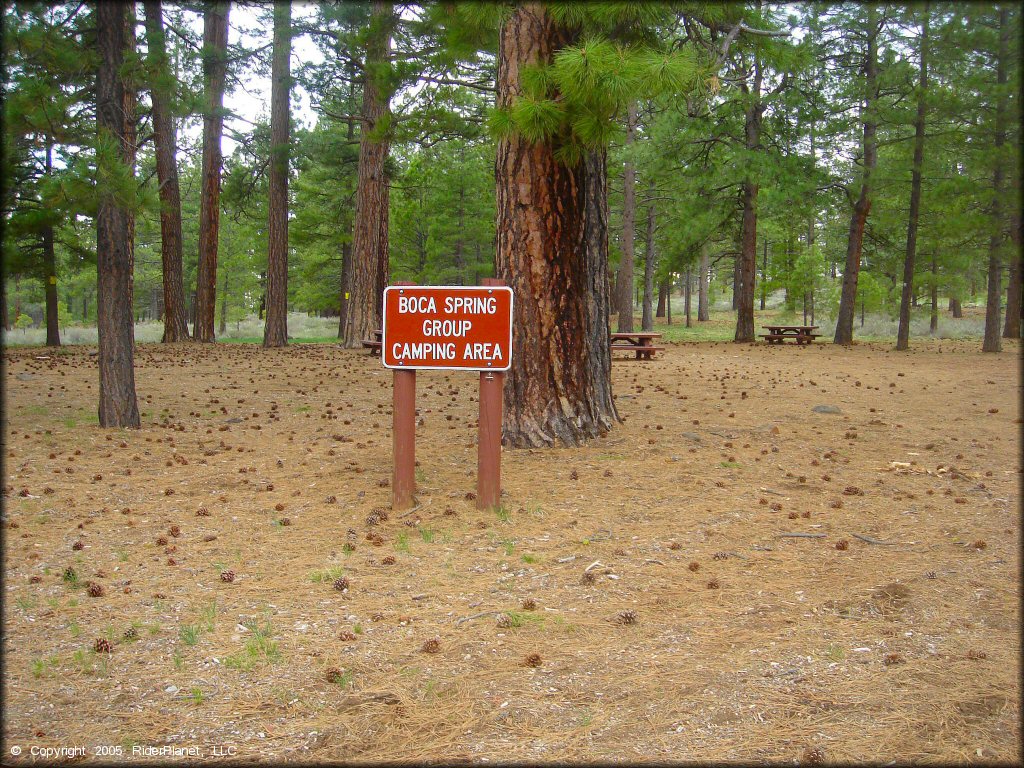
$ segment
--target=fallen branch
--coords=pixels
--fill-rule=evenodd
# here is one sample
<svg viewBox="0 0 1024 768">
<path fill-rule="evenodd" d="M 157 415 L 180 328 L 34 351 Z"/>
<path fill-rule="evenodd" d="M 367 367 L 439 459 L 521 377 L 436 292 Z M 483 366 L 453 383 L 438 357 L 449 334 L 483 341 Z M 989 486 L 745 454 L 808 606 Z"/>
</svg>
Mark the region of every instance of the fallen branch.
<svg viewBox="0 0 1024 768">
<path fill-rule="evenodd" d="M 897 544 L 896 542 L 890 542 L 884 541 L 865 535 L 855 533 L 851 533 L 852 536 L 867 543 L 875 545 L 884 545 L 893 546 Z"/>
<path fill-rule="evenodd" d="M 456 626 L 460 625 L 465 622 L 490 615 L 496 615 L 504 613 L 506 611 L 496 610 L 489 611 L 485 611 L 458 619 L 455 622 Z"/>
<path fill-rule="evenodd" d="M 779 537 L 792 538 L 825 538 L 827 534 L 821 533 L 809 533 L 795 532 L 793 533 L 784 533 L 778 534 Z"/>
<path fill-rule="evenodd" d="M 656 559 L 645 559 L 645 564 L 655 564 L 664 566 L 666 564 L 660 560 Z"/>
</svg>

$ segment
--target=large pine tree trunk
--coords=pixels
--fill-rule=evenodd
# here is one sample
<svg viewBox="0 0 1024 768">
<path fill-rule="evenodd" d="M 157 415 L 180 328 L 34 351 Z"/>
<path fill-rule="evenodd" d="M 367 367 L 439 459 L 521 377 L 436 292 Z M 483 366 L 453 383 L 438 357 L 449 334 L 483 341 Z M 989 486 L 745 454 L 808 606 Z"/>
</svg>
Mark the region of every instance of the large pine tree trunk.
<svg viewBox="0 0 1024 768">
<path fill-rule="evenodd" d="M 138 143 L 137 86 L 134 61 L 132 65 L 121 71 L 124 83 L 123 98 L 123 112 L 125 116 L 125 138 L 126 162 L 131 178 L 135 179 Z M 128 281 L 128 305 L 134 318 L 134 276 L 136 217 L 134 209 L 128 209 L 126 213 L 128 258 L 129 258 Z M 135 34 L 135 3 L 128 3 L 124 19 L 125 29 L 126 57 L 134 57 L 136 47 Z"/>
<path fill-rule="evenodd" d="M 652 198 L 649 203 L 647 213 L 647 224 L 645 248 L 644 283 L 642 309 L 642 330 L 646 332 L 653 331 L 654 321 L 653 312 L 654 274 L 657 268 L 657 255 L 655 239 L 655 207 L 653 198 L 655 189 L 653 181 L 649 184 L 649 193 Z"/>
<path fill-rule="evenodd" d="M 1003 330 L 1003 338 L 1021 338 L 1022 298 L 1021 230 L 1022 217 L 1019 211 L 1014 211 L 1010 217 L 1010 234 L 1013 245 L 1010 259 L 1005 322 Z"/>
<path fill-rule="evenodd" d="M 865 66 L 865 106 L 862 119 L 863 125 L 863 168 L 861 189 L 851 219 L 840 301 L 834 338 L 834 343 L 847 345 L 852 343 L 857 287 L 863 244 L 864 232 L 871 205 L 871 179 L 877 160 L 877 125 L 876 104 L 878 95 L 877 74 L 877 27 L 875 6 L 868 4 L 867 46 Z"/>
<path fill-rule="evenodd" d="M 99 402 L 98 414 L 100 427 L 140 427 L 140 420 L 135 389 L 133 361 L 133 323 L 130 290 L 131 265 L 128 244 L 128 220 L 126 208 L 118 203 L 115 191 L 102 182 L 98 189 L 99 196 L 96 219 L 97 231 L 97 267 Z M 96 11 L 96 34 L 99 62 L 96 91 L 97 103 L 98 162 L 102 168 L 99 177 L 117 177 L 113 165 L 128 162 L 130 152 L 125 140 L 127 121 L 124 111 L 124 84 L 120 75 L 126 45 L 125 32 L 126 5 L 118 3 L 98 3 Z"/>
<path fill-rule="evenodd" d="M 394 21 L 394 9 L 391 3 L 376 0 L 373 5 L 372 34 L 367 44 L 365 64 L 353 244 L 351 258 L 343 347 L 356 348 L 381 325 L 383 292 L 389 277 L 388 217 L 389 195 L 389 181 L 386 175 L 386 162 L 389 151 L 390 96 L 384 89 L 384 79 L 373 74 L 388 64 L 390 57 L 390 31 Z"/>
<path fill-rule="evenodd" d="M 736 278 L 739 284 L 735 287 L 737 322 L 734 342 L 755 342 L 754 309 L 756 259 L 757 201 L 759 186 L 755 179 L 748 176 L 743 183 L 743 203 L 741 247 Z M 745 119 L 745 146 L 748 153 L 756 151 L 760 145 L 761 126 L 764 107 L 761 101 L 761 88 L 763 76 L 760 60 L 754 55 L 754 81 L 752 87 L 752 99 L 746 110 Z"/>
<path fill-rule="evenodd" d="M 1002 151 L 1006 136 L 1005 122 L 1007 105 L 1005 86 L 1007 82 L 1007 62 L 1010 31 L 1008 20 L 1008 10 L 1004 5 L 999 12 L 999 43 L 997 63 L 997 82 L 999 89 L 996 99 L 994 142 L 993 196 L 990 208 L 991 216 L 991 233 L 989 243 L 988 284 L 983 352 L 997 352 L 1001 351 L 1000 328 L 1000 318 L 1002 254 L 1004 239 L 1003 229 L 1005 225 L 1002 202 L 1004 173 Z"/>
<path fill-rule="evenodd" d="M 698 276 L 698 310 L 697 317 L 698 321 L 709 321 L 709 296 L 710 244 L 705 240 L 700 247 L 699 275 Z"/>
<path fill-rule="evenodd" d="M 223 128 L 223 95 L 227 61 L 228 21 L 230 2 L 208 2 L 204 15 L 204 41 L 203 70 L 207 101 L 203 124 L 203 138 L 199 249 L 195 314 L 194 337 L 196 341 L 209 342 L 216 340 L 214 331 L 220 206 L 219 201 L 222 164 L 221 139 Z"/>
<path fill-rule="evenodd" d="M 635 256 L 635 184 L 636 170 L 630 151 L 635 141 L 638 119 L 636 102 L 630 102 L 627 108 L 627 128 L 625 142 L 627 156 L 624 167 L 622 258 L 620 262 L 617 279 L 618 295 L 616 305 L 618 314 L 617 331 L 621 333 L 633 332 L 633 301 Z"/>
<path fill-rule="evenodd" d="M 268 212 L 267 308 L 263 347 L 278 347 L 287 345 L 288 242 L 288 195 L 290 96 L 291 5 L 285 2 L 273 6 L 274 30 L 272 68 L 271 119 L 271 135 Z"/>
<path fill-rule="evenodd" d="M 44 272 L 46 335 L 46 346 L 60 347 L 56 260 L 53 223 L 48 219 L 42 228 L 42 243 Z M 45 171 L 47 178 L 52 174 L 52 153 L 53 143 L 49 136 L 46 140 Z"/>
<path fill-rule="evenodd" d="M 515 133 L 498 141 L 495 166 L 497 207 L 496 272 L 514 291 L 516 307 L 513 331 L 514 360 L 506 379 L 503 442 L 518 447 L 576 445 L 607 432 L 617 418 L 611 394 L 611 365 L 608 330 L 606 161 L 604 152 L 591 152 L 579 163 L 570 167 L 557 162 L 551 141 L 532 143 Z M 566 35 L 553 23 L 544 6 L 532 3 L 518 6 L 501 28 L 498 65 L 497 107 L 507 109 L 522 92 L 520 77 L 523 66 L 551 62 L 554 52 L 566 42 Z"/>
<path fill-rule="evenodd" d="M 915 265 L 918 226 L 922 188 L 922 173 L 925 132 L 929 21 L 927 5 L 924 10 L 920 48 L 919 88 L 917 96 L 917 104 L 911 190 L 903 280 L 896 350 L 903 351 L 909 349 L 910 304 L 913 293 L 913 281 Z M 937 316 L 935 308 L 933 308 L 933 316 Z"/>
<path fill-rule="evenodd" d="M 144 0 L 149 66 L 152 72 L 150 91 L 151 95 L 153 132 L 161 208 L 160 213 L 164 308 L 164 329 L 162 341 L 168 343 L 187 341 L 188 337 L 184 299 L 182 268 L 182 243 L 180 193 L 176 160 L 176 140 L 171 109 L 171 88 L 160 0 Z"/>
</svg>

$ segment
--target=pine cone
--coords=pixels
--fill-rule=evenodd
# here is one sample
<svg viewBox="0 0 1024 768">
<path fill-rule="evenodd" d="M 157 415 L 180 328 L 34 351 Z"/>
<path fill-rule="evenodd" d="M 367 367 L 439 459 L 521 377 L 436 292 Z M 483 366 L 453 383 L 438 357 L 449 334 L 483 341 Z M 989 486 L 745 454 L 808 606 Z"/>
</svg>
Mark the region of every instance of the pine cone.
<svg viewBox="0 0 1024 768">
<path fill-rule="evenodd" d="M 220 578 L 222 582 L 229 583 L 233 582 L 235 578 L 235 573 L 231 570 L 225 570 L 220 573 Z"/>
<path fill-rule="evenodd" d="M 505 613 L 497 614 L 496 621 L 496 625 L 500 628 L 511 628 L 514 622 L 512 618 L 509 614 Z"/>
<path fill-rule="evenodd" d="M 624 610 L 617 614 L 614 620 L 616 624 L 625 625 L 631 625 L 637 623 L 638 618 L 635 610 Z"/>
<path fill-rule="evenodd" d="M 532 611 L 536 609 L 537 605 L 536 601 L 532 598 L 527 598 L 523 600 L 521 605 L 523 609 L 528 611 Z"/>
<path fill-rule="evenodd" d="M 344 679 L 344 675 L 343 671 L 335 667 L 331 667 L 326 670 L 325 676 L 328 682 L 335 684 L 341 684 Z"/>
<path fill-rule="evenodd" d="M 123 634 L 123 639 L 127 641 L 135 641 L 138 637 L 138 630 L 134 627 L 129 627 Z"/>
<path fill-rule="evenodd" d="M 392 555 L 387 555 L 382 560 L 382 565 L 394 565 L 396 562 L 396 558 Z"/>
<path fill-rule="evenodd" d="M 104 638 L 97 638 L 94 643 L 93 650 L 97 653 L 105 653 L 109 654 L 112 653 L 112 647 L 109 641 Z"/>
<path fill-rule="evenodd" d="M 345 630 L 339 634 L 339 639 L 343 641 L 350 642 L 354 641 L 357 639 L 355 634 L 353 632 Z"/>
<path fill-rule="evenodd" d="M 532 667 L 537 667 L 541 666 L 542 662 L 541 656 L 536 653 L 532 653 L 525 657 L 522 663 L 523 666 Z"/>
<path fill-rule="evenodd" d="M 101 597 L 106 593 L 102 585 L 94 582 L 89 582 L 87 585 L 87 592 L 90 597 Z"/>
<path fill-rule="evenodd" d="M 349 580 L 344 576 L 340 576 L 333 582 L 333 586 L 336 591 L 342 592 L 346 591 L 349 587 Z"/>
<path fill-rule="evenodd" d="M 421 652 L 433 654 L 440 651 L 440 639 L 435 637 L 427 640 L 421 645 Z"/>
</svg>

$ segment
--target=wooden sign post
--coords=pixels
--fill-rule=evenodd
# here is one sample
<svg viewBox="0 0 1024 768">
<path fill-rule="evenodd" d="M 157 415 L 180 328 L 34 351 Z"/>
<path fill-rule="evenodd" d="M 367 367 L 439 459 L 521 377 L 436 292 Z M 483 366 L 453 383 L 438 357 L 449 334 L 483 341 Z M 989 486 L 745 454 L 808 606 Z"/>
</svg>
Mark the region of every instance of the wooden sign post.
<svg viewBox="0 0 1024 768">
<path fill-rule="evenodd" d="M 415 371 L 419 369 L 480 371 L 477 509 L 496 508 L 500 502 L 500 467 L 504 372 L 510 367 L 512 354 L 512 290 L 489 278 L 482 287 L 393 285 L 385 289 L 381 355 L 382 364 L 394 370 L 393 415 L 393 509 L 402 510 L 412 506 L 415 481 Z"/>
</svg>

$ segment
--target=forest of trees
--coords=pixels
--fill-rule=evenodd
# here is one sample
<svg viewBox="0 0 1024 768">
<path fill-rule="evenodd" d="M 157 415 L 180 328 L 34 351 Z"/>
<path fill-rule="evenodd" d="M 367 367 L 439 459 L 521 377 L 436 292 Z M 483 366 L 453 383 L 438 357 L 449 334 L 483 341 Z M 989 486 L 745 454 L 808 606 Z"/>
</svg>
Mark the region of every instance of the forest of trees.
<svg viewBox="0 0 1024 768">
<path fill-rule="evenodd" d="M 144 317 L 163 321 L 165 342 L 214 342 L 229 323 L 254 314 L 265 321 L 264 347 L 286 345 L 288 311 L 335 317 L 342 345 L 356 348 L 380 323 L 382 287 L 395 280 L 468 285 L 497 276 L 517 292 L 516 357 L 507 380 L 505 439 L 511 445 L 575 444 L 608 430 L 617 418 L 610 389 L 609 325 L 631 331 L 635 300 L 647 329 L 671 292 L 695 292 L 698 323 L 707 319 L 712 294 L 731 290 L 738 343 L 755 340 L 754 307 L 776 292 L 792 312 L 835 318 L 835 343 L 850 344 L 866 311 L 899 317 L 898 349 L 909 348 L 912 309 L 958 316 L 969 301 L 985 305 L 984 352 L 1021 335 L 1020 5 L 1016 3 L 558 3 L 346 2 L 311 5 L 146 0 L 137 4 L 8 2 L 4 5 L 3 328 L 43 322 L 51 346 L 69 322 L 99 326 L 101 425 L 138 425 L 132 380 L 133 322 Z M 224 96 L 269 78 L 272 92 L 262 117 L 251 123 L 225 108 Z M 293 110 L 298 85 L 309 98 L 316 121 L 298 126 Z M 318 57 L 296 56 L 299 40 L 316 46 Z"/>
</svg>

